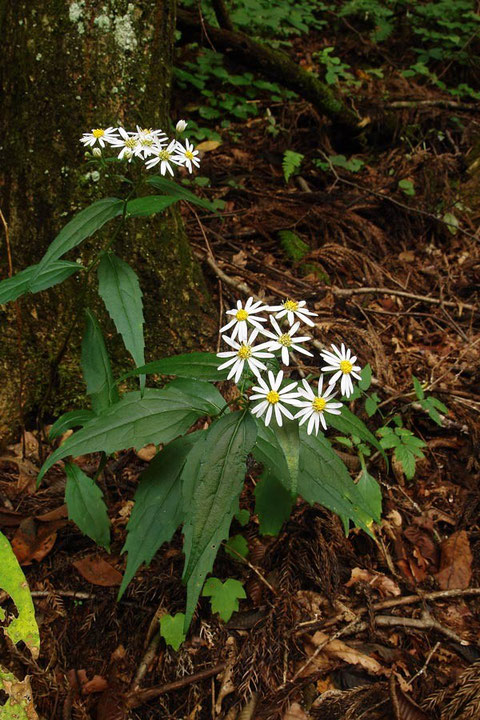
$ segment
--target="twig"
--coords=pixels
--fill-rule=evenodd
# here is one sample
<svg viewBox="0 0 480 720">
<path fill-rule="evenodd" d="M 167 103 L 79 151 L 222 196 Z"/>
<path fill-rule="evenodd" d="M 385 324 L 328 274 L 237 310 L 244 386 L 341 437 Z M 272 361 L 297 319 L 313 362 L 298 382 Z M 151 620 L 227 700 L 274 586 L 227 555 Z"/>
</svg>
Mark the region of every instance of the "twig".
<svg viewBox="0 0 480 720">
<path fill-rule="evenodd" d="M 394 101 L 387 104 L 388 108 L 396 109 L 422 107 L 434 107 L 453 108 L 461 110 L 469 110 L 478 111 L 478 104 L 461 103 L 457 101 L 445 99 L 437 99 L 435 100 L 408 100 Z"/>
<path fill-rule="evenodd" d="M 437 621 L 425 610 L 420 618 L 413 618 L 394 616 L 375 616 L 375 624 L 382 627 L 387 627 L 398 626 L 422 630 L 433 629 L 449 638 L 460 645 L 465 646 L 471 645 L 468 641 L 464 640 L 450 629 L 443 626 Z"/>
<path fill-rule="evenodd" d="M 126 704 L 129 709 L 135 708 L 166 693 L 180 689 L 194 683 L 204 680 L 221 673 L 226 668 L 226 663 L 224 662 L 199 672 L 184 677 L 178 680 L 158 686 L 147 689 L 137 691 L 127 694 L 126 699 Z"/>
<path fill-rule="evenodd" d="M 399 704 L 398 697 L 396 693 L 396 681 L 395 674 L 392 672 L 389 679 L 389 684 L 390 698 L 391 702 L 394 712 L 395 720 L 402 720 L 402 717 Z"/>
<path fill-rule="evenodd" d="M 422 668 L 407 682 L 407 685 L 411 686 L 414 680 L 421 675 L 425 673 L 428 666 L 433 656 L 441 644 L 439 640 L 437 642 L 429 653 Z"/>
<path fill-rule="evenodd" d="M 228 546 L 228 550 L 234 554 L 242 561 L 257 575 L 259 579 L 270 591 L 274 595 L 278 594 L 274 587 L 270 584 L 260 571 L 259 569 L 252 564 L 244 557 L 232 547 Z"/>
<path fill-rule="evenodd" d="M 445 301 L 441 299 L 428 296 L 419 295 L 399 290 L 377 287 L 367 287 L 343 289 L 328 286 L 328 288 L 334 295 L 342 297 L 348 297 L 354 295 L 373 293 L 376 294 L 387 294 L 402 297 L 440 306 L 445 306 L 471 310 L 478 313 L 480 312 L 480 307 L 466 303 L 450 301 Z"/>
</svg>

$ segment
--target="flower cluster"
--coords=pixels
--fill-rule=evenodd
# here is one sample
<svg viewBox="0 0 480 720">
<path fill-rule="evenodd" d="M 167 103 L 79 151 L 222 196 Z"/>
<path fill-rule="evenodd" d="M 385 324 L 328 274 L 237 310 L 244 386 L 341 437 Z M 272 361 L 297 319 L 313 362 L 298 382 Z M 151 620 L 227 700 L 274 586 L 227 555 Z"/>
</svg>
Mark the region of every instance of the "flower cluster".
<svg viewBox="0 0 480 720">
<path fill-rule="evenodd" d="M 186 138 L 183 145 L 177 138 L 170 139 L 162 130 L 144 129 L 137 126 L 135 131 L 127 131 L 122 127 L 93 128 L 90 132 L 84 133 L 80 141 L 87 148 L 93 148 L 94 155 L 101 155 L 102 150 L 108 146 L 117 151 L 119 159 L 124 159 L 130 162 L 136 158 L 143 160 L 147 170 L 159 164 L 159 170 L 162 175 L 174 175 L 173 166 L 184 166 L 191 174 L 194 167 L 199 167 L 200 163 L 199 153 Z M 176 126 L 177 134 L 181 134 L 187 126 L 186 120 L 179 120 Z"/>
<path fill-rule="evenodd" d="M 258 384 L 252 387 L 251 401 L 259 401 L 252 409 L 252 413 L 258 417 L 263 417 L 267 427 L 274 416 L 277 425 L 282 426 L 283 418 L 298 419 L 300 425 L 307 423 L 307 434 L 318 434 L 320 427 L 327 428 L 325 413 L 340 414 L 342 403 L 334 401 L 336 384 L 339 380 L 341 394 L 348 398 L 353 394 L 353 378 L 360 379 L 360 366 L 355 364 L 357 359 L 343 343 L 340 348 L 332 344 L 330 350 L 320 352 L 325 365 L 320 370 L 331 374 L 326 385 L 321 374 L 315 389 L 305 380 L 300 383 L 294 381 L 282 386 L 285 374 L 281 369 L 276 375 L 265 365 L 264 360 L 277 357 L 284 365 L 289 366 L 292 352 L 298 352 L 313 358 L 313 354 L 303 346 L 312 338 L 297 334 L 301 325 L 314 326 L 312 319 L 316 314 L 307 309 L 305 301 L 287 300 L 280 305 L 269 306 L 250 298 L 244 304 L 238 299 L 236 308 L 226 311 L 231 320 L 219 330 L 231 350 L 219 352 L 218 357 L 227 359 L 218 369 L 229 368 L 228 378 L 238 383 L 245 369 L 245 364 L 257 378 Z M 254 343 L 260 335 L 267 339 L 263 342 Z M 298 409 L 295 415 L 289 407 Z M 270 321 L 270 330 L 264 325 Z M 226 335 L 226 331 L 231 331 L 230 337 Z"/>
</svg>

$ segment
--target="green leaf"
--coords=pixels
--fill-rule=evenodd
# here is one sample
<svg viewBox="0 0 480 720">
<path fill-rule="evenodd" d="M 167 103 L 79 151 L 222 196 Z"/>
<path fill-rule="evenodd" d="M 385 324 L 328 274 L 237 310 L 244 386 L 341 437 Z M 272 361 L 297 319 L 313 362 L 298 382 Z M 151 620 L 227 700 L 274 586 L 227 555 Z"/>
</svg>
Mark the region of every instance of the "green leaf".
<svg viewBox="0 0 480 720">
<path fill-rule="evenodd" d="M 400 444 L 395 447 L 394 455 L 396 459 L 402 466 L 404 472 L 407 479 L 413 479 L 415 472 L 415 464 L 416 466 L 415 456 L 411 450 L 404 444 Z"/>
<path fill-rule="evenodd" d="M 137 276 L 130 266 L 111 252 L 107 252 L 102 255 L 98 268 L 99 293 L 103 300 L 110 316 L 115 324 L 117 330 L 122 336 L 125 347 L 131 354 L 137 366 L 144 364 L 144 339 L 143 326 L 144 322 L 143 311 L 142 294 Z M 145 386 L 145 377 L 141 375 L 140 382 L 141 389 Z"/>
<path fill-rule="evenodd" d="M 149 216 L 163 211 L 176 202 L 178 198 L 170 196 L 157 196 L 153 195 L 134 199 L 128 202 L 126 212 L 127 217 L 144 216 Z"/>
<path fill-rule="evenodd" d="M 228 622 L 234 612 L 238 611 L 239 607 L 239 599 L 246 599 L 245 591 L 241 582 L 237 580 L 229 578 L 223 583 L 217 578 L 211 577 L 206 582 L 202 592 L 202 596 L 210 597 L 212 611 L 218 613 L 220 617 L 224 622 Z"/>
<path fill-rule="evenodd" d="M 69 519 L 73 521 L 83 533 L 92 539 L 97 544 L 108 550 L 110 545 L 110 523 L 102 492 L 93 479 L 86 475 L 77 465 L 68 463 L 64 466 L 67 477 L 65 492 L 65 500 L 67 505 Z"/>
<path fill-rule="evenodd" d="M 405 179 L 399 181 L 398 185 L 399 189 L 401 189 L 404 194 L 408 196 L 415 196 L 415 190 L 413 182 L 409 180 Z"/>
<path fill-rule="evenodd" d="M 419 380 L 414 376 L 412 376 L 413 384 L 416 395 L 419 400 L 423 400 L 425 396 L 425 393 L 423 388 Z"/>
<path fill-rule="evenodd" d="M 122 214 L 124 202 L 117 198 L 105 198 L 94 203 L 79 213 L 66 225 L 62 229 L 50 245 L 32 277 L 30 286 L 35 287 L 34 283 L 41 274 L 65 253 L 77 246 L 84 240 L 89 237 L 99 229 L 108 221 Z"/>
<path fill-rule="evenodd" d="M 82 352 L 81 361 L 82 369 L 87 388 L 87 392 L 90 396 L 94 412 L 98 414 L 119 400 L 117 387 L 114 381 L 108 354 L 100 327 L 96 318 L 91 311 L 86 309 L 86 328 L 82 343 Z"/>
<path fill-rule="evenodd" d="M 190 397 L 197 407 L 204 407 L 206 415 L 214 416 L 223 411 L 229 413 L 229 407 L 225 411 L 226 402 L 217 388 L 209 382 L 184 378 L 177 378 L 166 385 L 164 389 L 166 390 L 170 389 L 177 390 Z"/>
<path fill-rule="evenodd" d="M 447 224 L 449 232 L 454 236 L 458 231 L 459 225 L 459 221 L 457 217 L 452 213 L 448 212 L 443 215 L 443 221 Z"/>
<path fill-rule="evenodd" d="M 206 574 L 211 571 L 220 543 L 227 537 L 231 521 L 238 507 L 238 500 L 244 483 L 246 458 L 255 441 L 257 431 L 255 422 L 250 415 L 243 412 L 235 412 L 220 418 L 205 432 L 203 442 L 197 444 L 187 459 L 184 471 L 184 496 L 188 512 L 184 526 L 184 542 L 185 564 L 183 578 L 187 586 L 187 603 L 185 629 L 189 626 Z"/>
<path fill-rule="evenodd" d="M 283 157 L 282 164 L 285 182 L 288 182 L 291 176 L 299 170 L 305 155 L 290 150 L 286 150 Z"/>
<path fill-rule="evenodd" d="M 320 433 L 316 436 L 307 434 L 305 430 L 301 427 L 301 436 L 298 491 L 300 495 L 311 504 L 317 503 L 326 507 L 346 519 L 350 519 L 358 526 L 370 533 L 368 525 L 373 519 L 368 506 L 364 501 L 348 472 L 346 467 L 335 452 L 327 439 Z"/>
<path fill-rule="evenodd" d="M 165 615 L 160 618 L 160 633 L 167 645 L 170 645 L 177 652 L 181 645 L 185 640 L 186 636 L 184 632 L 185 615 L 182 613 L 177 613 L 175 616 Z"/>
<path fill-rule="evenodd" d="M 32 279 L 37 272 L 39 265 L 34 265 L 29 267 L 15 275 L 0 282 L 0 305 L 14 300 L 28 292 L 38 292 L 49 288 L 62 282 L 74 273 L 82 269 L 83 266 L 75 262 L 57 260 L 39 274 L 32 286 Z"/>
<path fill-rule="evenodd" d="M 367 391 L 371 385 L 372 375 L 372 371 L 371 367 L 368 363 L 362 370 L 360 374 L 361 374 L 361 379 L 358 383 L 359 388 L 363 391 Z"/>
<path fill-rule="evenodd" d="M 292 497 L 290 493 L 279 481 L 272 473 L 271 469 L 267 468 L 255 488 L 255 511 L 259 520 L 259 534 L 277 536 L 283 525 L 288 519 L 290 515 L 293 503 Z"/>
<path fill-rule="evenodd" d="M 225 380 L 228 374 L 229 368 L 222 371 L 218 371 L 218 367 L 224 360 L 218 357 L 213 353 L 207 353 L 199 352 L 172 356 L 154 361 L 127 373 L 121 379 L 143 374 L 174 375 L 179 377 L 210 381 L 218 381 Z"/>
<path fill-rule="evenodd" d="M 279 231 L 278 234 L 281 246 L 288 258 L 294 262 L 298 262 L 303 259 L 305 255 L 309 253 L 310 249 L 309 245 L 303 241 L 300 237 L 290 230 L 285 229 Z"/>
<path fill-rule="evenodd" d="M 363 471 L 356 485 L 358 491 L 363 500 L 363 504 L 369 509 L 369 516 L 373 518 L 378 524 L 381 520 L 382 502 L 382 495 L 380 486 L 374 477 L 369 474 L 366 468 L 363 468 Z"/>
<path fill-rule="evenodd" d="M 292 483 L 286 458 L 282 449 L 277 440 L 276 434 L 271 427 L 267 427 L 262 419 L 258 419 L 257 424 L 258 432 L 255 446 L 252 451 L 254 458 L 263 465 L 266 470 L 281 484 L 291 497 L 292 494 Z"/>
<path fill-rule="evenodd" d="M 356 435 L 363 440 L 373 446 L 380 451 L 384 458 L 386 458 L 383 447 L 362 421 L 355 415 L 344 405 L 341 410 L 341 415 L 329 414 L 328 423 L 334 428 L 347 435 Z"/>
<path fill-rule="evenodd" d="M 142 563 L 149 565 L 157 551 L 164 542 L 169 542 L 183 520 L 182 486 L 180 477 L 188 454 L 201 433 L 193 433 L 172 441 L 151 461 L 147 469 L 140 475 L 138 487 L 134 499 L 135 503 L 127 527 L 127 539 L 122 551 L 128 553 L 126 569 L 118 594 L 119 600 Z"/>
<path fill-rule="evenodd" d="M 70 429 L 78 427 L 82 427 L 90 420 L 95 417 L 95 413 L 91 410 L 87 409 L 79 409 L 77 410 L 69 411 L 58 418 L 52 426 L 49 433 L 49 441 L 61 436 L 65 432 Z"/>
<path fill-rule="evenodd" d="M 250 512 L 246 509 L 240 509 L 235 513 L 235 517 L 238 522 L 242 527 L 246 526 L 249 522 L 250 518 Z"/>
<path fill-rule="evenodd" d="M 38 627 L 35 617 L 35 610 L 26 579 L 15 555 L 6 537 L 0 531 L 0 588 L 6 592 L 15 604 L 17 609 L 17 616 L 12 618 L 8 625 L 3 625 L 2 629 L 14 644 L 22 642 L 28 647 L 34 659 L 38 658 L 40 647 L 40 640 Z M 1 619 L 5 618 L 3 613 Z"/>
<path fill-rule="evenodd" d="M 297 497 L 298 468 L 299 464 L 299 426 L 297 421 L 285 419 L 283 425 L 275 428 L 275 435 L 279 445 L 281 447 L 287 463 L 290 481 L 290 493 L 293 500 Z"/>
<path fill-rule="evenodd" d="M 247 558 L 249 551 L 248 544 L 245 538 L 240 534 L 236 534 L 228 539 L 225 545 L 225 550 L 227 554 L 235 560 L 239 561 L 239 556 L 243 558 Z"/>
<path fill-rule="evenodd" d="M 142 396 L 139 391 L 128 393 L 117 403 L 90 421 L 80 430 L 71 436 L 46 460 L 39 473 L 38 483 L 54 464 L 68 455 L 77 456 L 93 452 L 103 451 L 107 454 L 130 447 L 140 448 L 149 443 L 155 444 L 166 443 L 185 433 L 197 418 L 205 414 L 204 407 L 194 407 L 190 398 L 177 391 L 160 390 L 147 388 Z"/>
<path fill-rule="evenodd" d="M 216 214 L 216 209 L 214 203 L 197 196 L 181 185 L 162 176 L 152 176 L 146 181 L 151 185 L 157 189 L 178 200 L 183 200 L 199 206 Z"/>
<path fill-rule="evenodd" d="M 373 393 L 365 399 L 365 410 L 368 416 L 371 417 L 377 412 L 379 401 L 379 397 L 377 393 Z"/>
</svg>

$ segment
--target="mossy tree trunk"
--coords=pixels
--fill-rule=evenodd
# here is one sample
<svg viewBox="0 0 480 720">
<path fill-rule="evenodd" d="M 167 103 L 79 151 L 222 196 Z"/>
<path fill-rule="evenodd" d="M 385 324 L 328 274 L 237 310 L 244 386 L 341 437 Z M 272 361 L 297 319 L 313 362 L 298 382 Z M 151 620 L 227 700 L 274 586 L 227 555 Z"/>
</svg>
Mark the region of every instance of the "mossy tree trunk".
<svg viewBox="0 0 480 720">
<path fill-rule="evenodd" d="M 84 151 L 78 140 L 85 129 L 120 124 L 129 127 L 162 127 L 168 134 L 172 62 L 175 25 L 175 0 L 105 0 L 101 3 L 91 0 L 0 0 L 0 29 L 2 38 L 1 85 L 4 91 L 0 120 L 3 183 L 0 189 L 0 207 L 8 223 L 15 272 L 38 261 L 59 230 L 73 214 L 104 194 L 123 196 L 127 193 L 102 178 L 96 183 L 84 161 Z M 178 212 L 172 210 L 167 217 L 130 222 L 116 242 L 114 250 L 137 270 L 144 295 L 147 359 L 208 346 L 214 332 L 214 316 L 200 269 L 192 256 Z M 75 275 L 60 287 L 21 300 L 24 416 L 31 423 L 41 407 L 47 418 L 74 406 L 84 391 L 79 365 L 79 347 L 83 322 L 72 332 L 65 355 L 61 351 L 73 314 L 78 311 L 80 278 Z M 0 346 L 0 440 L 13 433 L 19 421 L 17 323 L 14 307 L 0 307 L 2 334 Z M 88 294 L 97 312 L 103 313 L 101 320 L 117 369 L 128 367 L 129 360 L 92 289 Z M 68 259 L 81 258 L 84 263 L 107 241 L 113 225 L 106 225 L 97 238 L 74 250 Z M 7 277 L 8 269 L 3 236 L 0 240 L 0 278 Z M 56 362 L 59 352 L 62 358 L 58 368 Z"/>
</svg>

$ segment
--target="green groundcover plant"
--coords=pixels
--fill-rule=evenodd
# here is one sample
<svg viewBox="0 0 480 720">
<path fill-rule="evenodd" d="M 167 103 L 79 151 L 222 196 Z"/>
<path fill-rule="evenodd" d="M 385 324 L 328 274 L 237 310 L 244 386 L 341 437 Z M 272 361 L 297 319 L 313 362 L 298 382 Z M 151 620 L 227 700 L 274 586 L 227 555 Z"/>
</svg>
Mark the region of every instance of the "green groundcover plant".
<svg viewBox="0 0 480 720">
<path fill-rule="evenodd" d="M 86 309 L 81 364 L 92 409 L 73 410 L 62 415 L 51 428 L 50 439 L 55 439 L 69 429 L 76 429 L 48 458 L 39 472 L 38 482 L 57 461 L 66 461 L 66 500 L 70 518 L 99 545 L 110 548 L 110 525 L 106 506 L 96 481 L 110 454 L 124 449 L 153 443 L 160 449 L 140 478 L 123 551 L 128 554 L 125 572 L 119 598 L 142 563 L 150 563 L 158 549 L 183 525 L 185 564 L 182 578 L 188 590 L 183 632 L 187 632 L 205 582 L 222 543 L 228 538 L 232 520 L 239 511 L 239 500 L 245 480 L 247 455 L 251 455 L 263 468 L 255 493 L 261 532 L 276 533 L 289 515 L 299 495 L 310 504 L 319 503 L 339 515 L 347 532 L 352 524 L 371 534 L 373 522 L 380 520 L 381 498 L 376 481 L 365 471 L 357 484 L 323 432 L 330 426 L 348 436 L 353 436 L 384 455 L 383 445 L 344 404 L 354 393 L 353 379 L 365 390 L 371 374 L 368 366 L 362 371 L 355 355 L 343 344 L 324 351 L 316 358 L 308 346 L 314 315 L 303 300 L 288 299 L 272 306 L 250 297 L 226 312 L 229 320 L 220 332 L 227 348 L 217 354 L 198 352 L 164 358 L 145 364 L 142 294 L 137 276 L 128 263 L 114 253 L 115 240 L 129 218 L 160 213 L 180 199 L 213 211 L 216 207 L 167 177 L 180 165 L 192 173 L 201 160 L 190 141 L 179 141 L 187 125 L 179 120 L 173 140 L 160 130 L 138 128 L 130 132 L 121 127 L 96 128 L 82 136 L 89 163 L 96 163 L 99 172 L 119 165 L 118 178 L 132 186 L 127 198 L 110 197 L 99 200 L 77 214 L 55 238 L 39 263 L 0 283 L 0 303 L 6 303 L 28 292 L 38 292 L 59 283 L 74 273 L 97 273 L 98 291 L 137 368 L 121 378 L 114 378 L 101 327 L 91 309 Z M 117 226 L 87 268 L 63 258 L 66 254 L 117 217 Z M 96 477 L 89 477 L 69 459 L 89 453 L 102 453 Z M 127 179 L 125 173 L 133 163 L 159 169 L 159 175 L 143 175 L 140 182 Z M 316 377 L 305 377 L 294 359 L 302 354 L 321 369 Z M 239 593 L 225 609 L 217 599 L 219 589 L 211 583 L 203 589 L 225 616 L 238 602 Z M 118 385 L 128 377 L 138 377 L 139 389 L 120 393 Z M 233 381 L 235 390 L 228 403 L 221 394 L 226 386 L 225 380 Z M 162 387 L 146 387 L 147 375 L 162 377 Z M 162 193 L 137 196 L 138 188 L 147 186 Z"/>
</svg>

